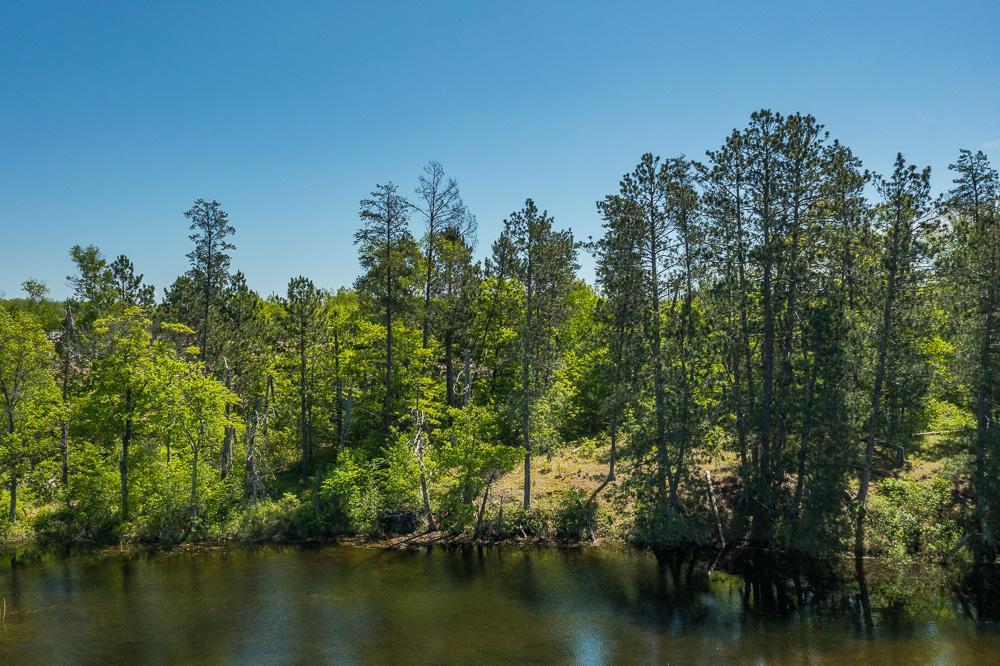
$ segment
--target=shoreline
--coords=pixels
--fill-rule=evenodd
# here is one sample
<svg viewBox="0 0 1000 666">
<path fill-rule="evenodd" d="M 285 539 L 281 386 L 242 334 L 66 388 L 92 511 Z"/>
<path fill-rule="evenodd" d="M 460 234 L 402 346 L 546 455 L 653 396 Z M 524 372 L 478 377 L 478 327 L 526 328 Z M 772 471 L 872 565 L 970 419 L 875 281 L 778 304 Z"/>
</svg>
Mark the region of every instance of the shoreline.
<svg viewBox="0 0 1000 666">
<path fill-rule="evenodd" d="M 855 564 L 854 555 L 846 550 L 822 559 L 810 558 L 783 551 L 728 547 L 686 546 L 663 547 L 635 545 L 623 540 L 605 539 L 594 541 L 557 539 L 531 536 L 489 540 L 475 540 L 464 534 L 457 535 L 442 531 L 413 534 L 399 534 L 376 537 L 353 535 L 293 540 L 273 539 L 249 540 L 217 540 L 209 539 L 176 543 L 132 542 L 98 544 L 84 541 L 63 542 L 26 540 L 0 542 L 0 555 L 17 555 L 18 550 L 56 553 L 65 558 L 89 554 L 112 555 L 134 555 L 146 553 L 191 553 L 263 548 L 311 548 L 344 547 L 397 553 L 474 548 L 502 548 L 516 550 L 589 551 L 607 550 L 650 554 L 657 558 L 677 555 L 697 561 L 702 558 L 711 570 L 728 571 L 744 567 L 759 557 L 776 565 L 781 563 L 810 568 L 814 566 L 837 568 Z M 961 560 L 946 562 L 917 559 L 899 560 L 887 555 L 866 555 L 863 562 L 877 566 L 931 567 L 943 571 L 962 569 Z"/>
<path fill-rule="evenodd" d="M 76 552 L 127 553 L 138 552 L 220 550 L 275 546 L 307 547 L 346 546 L 364 549 L 403 552 L 437 548 L 448 549 L 458 547 L 507 547 L 564 550 L 575 550 L 609 548 L 652 552 L 652 549 L 633 546 L 624 541 L 602 540 L 594 542 L 561 540 L 544 537 L 517 537 L 489 540 L 475 540 L 466 535 L 436 531 L 411 534 L 399 534 L 374 537 L 359 535 L 349 535 L 291 540 L 282 539 L 236 540 L 207 539 L 174 543 L 147 542 L 96 543 L 88 541 L 63 541 L 27 540 L 0 541 L 0 554 L 20 549 L 63 550 Z M 703 549 L 693 548 L 680 550 L 695 552 Z"/>
</svg>

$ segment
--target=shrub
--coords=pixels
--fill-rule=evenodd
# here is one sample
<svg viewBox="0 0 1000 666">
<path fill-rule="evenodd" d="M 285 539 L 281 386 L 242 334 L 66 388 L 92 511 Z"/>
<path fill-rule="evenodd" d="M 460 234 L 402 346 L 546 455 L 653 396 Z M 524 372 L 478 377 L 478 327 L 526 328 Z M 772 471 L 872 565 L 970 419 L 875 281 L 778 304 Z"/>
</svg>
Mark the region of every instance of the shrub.
<svg viewBox="0 0 1000 666">
<path fill-rule="evenodd" d="M 320 490 L 321 506 L 330 516 L 341 532 L 355 532 L 371 534 L 379 533 L 381 528 L 379 518 L 383 510 L 382 495 L 371 479 L 370 467 L 360 463 L 354 452 L 345 452 L 340 458 L 337 465 L 329 471 L 321 483 Z"/>
<path fill-rule="evenodd" d="M 913 557 L 941 557 L 956 544 L 961 535 L 956 513 L 952 504 L 951 482 L 939 476 L 923 482 L 900 479 L 886 479 L 879 486 L 878 493 L 871 498 L 869 508 L 868 544 L 871 552 L 884 554 L 903 559 Z"/>
<path fill-rule="evenodd" d="M 554 513 L 554 519 L 556 535 L 561 539 L 578 539 L 586 537 L 590 534 L 592 516 L 586 505 L 588 497 L 579 487 L 557 493 L 556 506 Z"/>
</svg>

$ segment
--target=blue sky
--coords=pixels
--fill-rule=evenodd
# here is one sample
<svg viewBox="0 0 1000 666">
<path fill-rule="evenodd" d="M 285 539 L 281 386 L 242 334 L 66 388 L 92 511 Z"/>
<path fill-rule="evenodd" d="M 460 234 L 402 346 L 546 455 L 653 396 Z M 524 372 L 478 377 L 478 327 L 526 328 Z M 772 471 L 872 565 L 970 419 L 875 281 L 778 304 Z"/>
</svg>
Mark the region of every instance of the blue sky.
<svg viewBox="0 0 1000 666">
<path fill-rule="evenodd" d="M 594 205 L 646 151 L 699 158 L 758 107 L 812 113 L 875 170 L 886 170 L 899 149 L 915 163 L 932 165 L 937 190 L 948 186 L 947 165 L 962 147 L 984 150 L 1000 163 L 1000 2 L 986 2 L 476 2 L 27 2 L 0 0 L 0 291 L 14 297 L 26 276 L 45 279 L 56 296 L 65 296 L 71 244 L 95 243 L 110 257 L 125 252 L 160 290 L 186 269 L 187 225 L 181 214 L 197 196 L 221 200 L 238 229 L 233 264 L 261 292 L 283 291 L 289 277 L 303 273 L 328 288 L 351 283 L 358 271 L 353 242 L 359 200 L 377 183 L 392 180 L 410 193 L 425 161 L 438 159 L 458 182 L 480 222 L 480 253 L 487 250 L 504 217 L 529 195 L 582 238 L 600 233 Z"/>
</svg>

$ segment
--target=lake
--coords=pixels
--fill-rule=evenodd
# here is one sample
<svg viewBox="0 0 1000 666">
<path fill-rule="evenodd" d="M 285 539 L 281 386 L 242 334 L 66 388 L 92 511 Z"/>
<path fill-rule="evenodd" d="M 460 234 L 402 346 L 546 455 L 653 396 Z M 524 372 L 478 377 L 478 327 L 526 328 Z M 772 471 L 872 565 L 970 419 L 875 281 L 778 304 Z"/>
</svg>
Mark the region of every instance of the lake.
<svg viewBox="0 0 1000 666">
<path fill-rule="evenodd" d="M 765 577 L 751 566 L 746 577 L 717 571 L 707 576 L 708 563 L 677 556 L 657 558 L 649 553 L 598 549 L 473 548 L 402 552 L 343 546 L 272 547 L 109 554 L 8 553 L 0 565 L 0 592 L 6 609 L 0 633 L 0 663 L 565 663 L 569 664 L 674 663 L 996 663 L 1000 656 L 1000 630 L 995 622 L 996 595 L 970 590 L 933 567 L 868 573 L 865 581 L 870 592 L 873 627 L 863 622 L 856 578 L 811 577 L 786 571 Z"/>
</svg>

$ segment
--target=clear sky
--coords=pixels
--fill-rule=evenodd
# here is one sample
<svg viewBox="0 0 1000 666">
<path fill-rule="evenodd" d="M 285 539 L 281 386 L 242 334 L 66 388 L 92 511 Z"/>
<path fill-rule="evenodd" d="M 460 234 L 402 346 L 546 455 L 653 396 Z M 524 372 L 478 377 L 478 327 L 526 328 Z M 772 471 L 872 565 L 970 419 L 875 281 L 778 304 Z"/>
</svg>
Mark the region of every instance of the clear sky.
<svg viewBox="0 0 1000 666">
<path fill-rule="evenodd" d="M 985 150 L 1000 163 L 1000 1 L 656 2 L 375 1 L 333 2 L 63 2 L 0 0 L 0 291 L 14 297 L 26 276 L 46 280 L 56 296 L 66 296 L 70 245 L 95 243 L 110 257 L 125 252 L 159 291 L 186 268 L 187 227 L 182 214 L 196 197 L 220 199 L 238 230 L 233 265 L 261 292 L 283 291 L 289 277 L 303 273 L 325 288 L 351 283 L 358 271 L 353 242 L 359 200 L 377 183 L 392 180 L 411 193 L 423 163 L 435 158 L 459 181 L 467 203 L 480 219 L 480 253 L 487 250 L 504 217 L 530 196 L 583 239 L 600 231 L 593 202 L 612 190 L 644 151 L 700 157 L 759 107 L 812 113 L 875 170 L 884 171 L 900 149 L 914 162 L 933 166 L 937 190 L 948 186 L 947 165 L 962 147 Z"/>
</svg>

